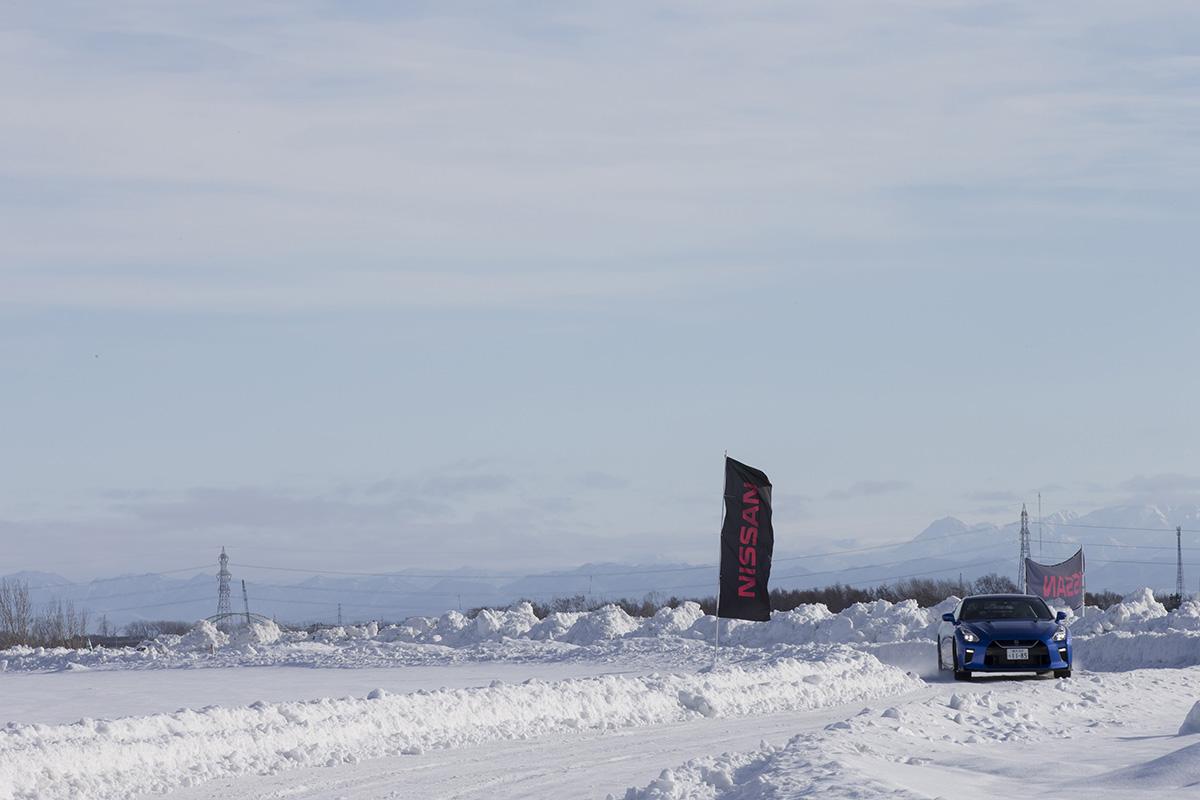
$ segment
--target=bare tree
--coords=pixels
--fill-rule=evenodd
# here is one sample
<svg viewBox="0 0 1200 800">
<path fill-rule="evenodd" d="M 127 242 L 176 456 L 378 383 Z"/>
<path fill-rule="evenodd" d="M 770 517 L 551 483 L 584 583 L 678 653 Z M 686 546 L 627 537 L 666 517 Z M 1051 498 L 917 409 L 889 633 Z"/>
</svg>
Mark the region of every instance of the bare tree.
<svg viewBox="0 0 1200 800">
<path fill-rule="evenodd" d="M 0 638 L 7 644 L 29 644 L 33 630 L 33 610 L 28 583 L 18 581 L 0 581 Z"/>
<path fill-rule="evenodd" d="M 138 620 L 125 625 L 124 631 L 125 635 L 145 639 L 151 639 L 163 634 L 185 634 L 192 628 L 187 622 L 174 620 Z"/>
<path fill-rule="evenodd" d="M 83 607 L 75 609 L 72 602 L 68 601 L 68 640 L 74 640 L 86 638 L 88 628 L 89 612 L 87 608 Z"/>
<path fill-rule="evenodd" d="M 1018 587 L 1010 578 L 995 573 L 992 573 L 979 577 L 974 583 L 974 592 L 979 594 L 1000 593 L 1014 593 L 1018 591 Z"/>
<path fill-rule="evenodd" d="M 66 609 L 61 599 L 57 599 L 45 605 L 42 613 L 34 620 L 33 633 L 32 639 L 41 645 L 62 645 L 65 641 L 67 628 L 66 615 Z"/>
</svg>

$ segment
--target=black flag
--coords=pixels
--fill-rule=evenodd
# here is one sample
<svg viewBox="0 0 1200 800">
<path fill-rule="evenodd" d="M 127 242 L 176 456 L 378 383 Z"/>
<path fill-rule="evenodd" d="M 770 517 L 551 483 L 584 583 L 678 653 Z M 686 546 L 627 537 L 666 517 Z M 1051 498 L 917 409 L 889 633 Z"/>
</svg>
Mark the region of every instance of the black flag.
<svg viewBox="0 0 1200 800">
<path fill-rule="evenodd" d="M 1077 553 L 1065 561 L 1052 565 L 1044 565 L 1027 558 L 1025 564 L 1027 592 L 1041 597 L 1048 602 L 1060 600 L 1073 609 L 1080 609 L 1084 604 L 1085 585 L 1084 580 L 1085 565 L 1083 549 L 1081 547 Z"/>
<path fill-rule="evenodd" d="M 768 585 L 773 547 L 771 484 L 764 472 L 727 457 L 725 475 L 725 514 L 721 536 L 718 617 L 760 621 L 769 621 L 771 612 Z"/>
</svg>

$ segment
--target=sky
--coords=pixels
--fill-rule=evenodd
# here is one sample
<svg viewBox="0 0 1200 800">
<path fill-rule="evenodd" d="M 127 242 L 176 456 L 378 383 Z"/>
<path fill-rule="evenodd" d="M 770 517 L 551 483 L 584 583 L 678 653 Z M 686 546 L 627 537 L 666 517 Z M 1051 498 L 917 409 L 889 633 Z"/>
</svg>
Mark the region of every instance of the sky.
<svg viewBox="0 0 1200 800">
<path fill-rule="evenodd" d="M 183 5 L 115 0 L 110 3 L 10 3 L 0 22 L 0 326 L 0 572 L 40 569 L 76 578 L 210 563 L 221 545 L 246 562 L 318 569 L 561 568 L 594 561 L 706 563 L 716 559 L 722 452 L 766 470 L 774 482 L 778 551 L 798 552 L 909 538 L 939 516 L 1007 523 L 1042 490 L 1046 511 L 1200 500 L 1196 301 L 1200 152 L 1200 7 L 1179 1 L 1135 6 L 1121 2 L 629 3 L 219 2 Z"/>
</svg>

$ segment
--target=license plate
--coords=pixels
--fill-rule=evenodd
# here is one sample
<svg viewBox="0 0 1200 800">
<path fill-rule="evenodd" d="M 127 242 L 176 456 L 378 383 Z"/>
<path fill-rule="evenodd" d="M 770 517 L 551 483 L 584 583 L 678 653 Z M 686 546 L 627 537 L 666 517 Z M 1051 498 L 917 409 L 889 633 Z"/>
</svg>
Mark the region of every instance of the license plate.
<svg viewBox="0 0 1200 800">
<path fill-rule="evenodd" d="M 1028 648 L 1009 648 L 1007 651 L 1007 659 L 1011 661 L 1022 660 L 1029 660 L 1029 653 Z"/>
</svg>

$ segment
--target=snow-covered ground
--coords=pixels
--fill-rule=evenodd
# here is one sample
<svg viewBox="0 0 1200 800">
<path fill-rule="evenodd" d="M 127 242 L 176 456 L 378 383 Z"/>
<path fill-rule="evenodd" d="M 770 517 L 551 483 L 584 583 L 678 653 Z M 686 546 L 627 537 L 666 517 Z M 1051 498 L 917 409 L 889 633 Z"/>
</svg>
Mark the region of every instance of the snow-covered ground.
<svg viewBox="0 0 1200 800">
<path fill-rule="evenodd" d="M 467 618 L 456 612 L 381 629 L 374 625 L 331 630 L 311 637 L 263 625 L 230 638 L 203 623 L 183 637 L 167 636 L 145 649 L 83 651 L 12 649 L 0 657 L 0 798 L 130 797 L 167 791 L 185 797 L 621 797 L 639 798 L 951 796 L 948 787 L 970 787 L 973 796 L 1011 797 L 1013 780 L 1045 765 L 1052 795 L 1094 778 L 1096 796 L 1136 796 L 1140 785 L 1200 793 L 1200 734 L 1176 734 L 1200 692 L 1200 607 L 1193 599 L 1170 614 L 1145 591 L 1110 609 L 1072 621 L 1079 669 L 1072 680 L 987 679 L 970 685 L 948 682 L 934 670 L 933 632 L 953 598 L 933 609 L 878 601 L 833 614 L 820 605 L 775 614 L 770 623 L 723 622 L 721 660 L 711 669 L 713 620 L 692 604 L 664 610 L 649 620 L 631 618 L 616 607 L 538 620 L 526 605 Z"/>
<path fill-rule="evenodd" d="M 647 785 L 627 791 L 626 800 L 679 800 L 683 798 L 775 798 L 780 797 L 881 798 L 1075 796 L 1084 793 L 1093 798 L 1200 796 L 1200 734 L 1176 735 L 1200 688 L 1200 671 L 1189 669 L 1093 674 L 1072 680 L 988 680 L 983 685 L 946 686 L 933 697 L 912 699 L 885 707 L 874 704 L 847 718 L 795 736 L 785 744 L 692 759 L 665 771 Z"/>
<path fill-rule="evenodd" d="M 203 621 L 184 636 L 164 635 L 144 649 L 84 650 L 16 648 L 0 652 L 0 672 L 112 670 L 141 670 L 185 667 L 284 666 L 355 668 L 506 662 L 630 663 L 647 653 L 656 668 L 668 663 L 685 669 L 703 661 L 717 622 L 694 603 L 663 609 L 651 618 L 633 618 L 615 605 L 591 612 L 557 613 L 539 620 L 527 602 L 504 610 L 484 610 L 472 619 L 454 610 L 439 617 L 413 617 L 403 624 L 381 628 L 376 624 L 325 629 L 311 636 L 303 632 L 283 632 L 272 623 L 255 624 L 231 638 Z M 883 659 L 905 658 L 933 640 L 943 612 L 953 609 L 958 599 L 952 597 L 931 608 L 921 608 L 913 601 L 859 603 L 838 614 L 817 603 L 774 614 L 768 623 L 722 620 L 722 648 L 738 660 L 801 644 L 844 644 L 868 650 Z M 1179 609 L 1169 612 L 1144 588 L 1107 610 L 1089 608 L 1085 616 L 1070 618 L 1079 664 L 1098 670 L 1117 670 L 1151 666 L 1184 666 L 1200 664 L 1200 599 L 1188 597 Z M 660 642 L 666 638 L 672 643 L 665 651 Z"/>
</svg>

